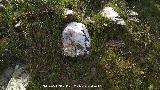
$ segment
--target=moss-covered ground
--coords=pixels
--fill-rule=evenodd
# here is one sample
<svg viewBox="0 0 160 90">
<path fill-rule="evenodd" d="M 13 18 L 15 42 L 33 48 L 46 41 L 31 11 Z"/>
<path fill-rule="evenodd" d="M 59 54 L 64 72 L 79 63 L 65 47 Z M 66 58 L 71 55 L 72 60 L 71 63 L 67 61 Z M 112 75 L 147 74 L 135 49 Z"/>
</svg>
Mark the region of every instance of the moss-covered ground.
<svg viewBox="0 0 160 90">
<path fill-rule="evenodd" d="M 160 1 L 156 0 L 96 0 L 13 0 L 11 1 L 1 0 L 5 7 L 5 10 L 0 11 L 0 30 L 4 33 L 1 37 L 0 42 L 0 52 L 1 56 L 0 67 L 0 73 L 8 66 L 12 63 L 17 61 L 13 59 L 17 59 L 28 64 L 28 69 L 30 73 L 32 78 L 29 83 L 28 90 L 74 90 L 93 90 L 97 88 L 44 88 L 43 85 L 101 85 L 100 90 L 160 90 L 160 21 Z M 77 13 L 76 17 L 78 22 L 84 23 L 88 29 L 92 42 L 92 53 L 90 57 L 85 59 L 80 57 L 74 58 L 66 57 L 61 54 L 61 42 L 60 44 L 61 35 L 65 25 L 65 22 L 63 12 L 66 7 L 72 7 L 75 12 Z M 114 8 L 126 22 L 125 26 L 116 25 L 110 20 L 101 16 L 100 11 L 106 6 L 110 6 Z M 106 47 L 105 42 L 110 39 L 114 39 L 123 40 L 125 44 L 124 47 Z M 131 9 L 139 13 L 138 17 L 140 20 L 139 22 L 129 21 L 129 18 L 127 14 L 127 9 Z M 18 28 L 14 28 L 15 23 L 19 22 L 19 21 L 23 24 Z M 94 23 L 88 21 L 87 17 L 91 17 Z M 11 57 L 9 61 L 7 55 L 7 54 Z M 104 23 L 108 25 L 109 26 L 104 26 Z"/>
</svg>

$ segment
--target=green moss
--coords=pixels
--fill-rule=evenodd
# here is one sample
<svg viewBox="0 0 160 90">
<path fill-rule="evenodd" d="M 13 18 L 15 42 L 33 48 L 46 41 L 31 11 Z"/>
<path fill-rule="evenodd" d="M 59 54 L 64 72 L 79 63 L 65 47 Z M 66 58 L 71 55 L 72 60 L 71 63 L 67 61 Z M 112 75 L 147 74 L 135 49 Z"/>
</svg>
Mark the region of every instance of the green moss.
<svg viewBox="0 0 160 90">
<path fill-rule="evenodd" d="M 35 3 L 30 1 L 20 2 L 12 1 L 12 3 L 4 5 L 6 6 L 5 12 L 1 14 L 5 19 L 9 26 L 9 33 L 7 41 L 8 44 L 1 44 L 1 49 L 0 54 L 4 53 L 4 50 L 7 49 L 11 51 L 13 55 L 27 62 L 32 78 L 29 85 L 28 90 L 44 89 L 42 85 L 45 84 L 49 85 L 64 84 L 64 85 L 69 84 L 77 84 L 88 85 L 95 84 L 102 85 L 102 89 L 125 90 L 131 89 L 132 90 L 138 90 L 145 89 L 143 90 L 154 89 L 159 89 L 160 69 L 159 54 L 160 56 L 159 37 L 159 19 L 159 10 L 156 6 L 158 1 L 154 0 L 152 1 L 148 0 L 144 1 L 145 0 L 130 2 L 128 3 L 123 0 L 117 0 L 113 1 L 109 0 L 101 0 L 98 3 L 97 0 L 89 0 L 92 2 L 88 2 L 85 0 L 60 0 L 48 0 L 48 2 L 43 2 L 41 0 Z M 79 22 L 83 22 L 86 26 L 90 34 L 92 41 L 92 53 L 89 59 L 63 57 L 61 53 L 60 44 L 61 34 L 63 29 L 65 25 L 63 13 L 64 8 L 70 6 L 74 9 L 73 10 L 77 12 L 77 17 Z M 127 26 L 122 26 L 114 25 L 110 20 L 105 18 L 100 15 L 100 10 L 105 6 L 111 6 L 125 19 Z M 120 6 L 122 2 L 126 5 L 138 12 L 140 21 L 139 23 L 133 22 L 128 22 L 128 16 L 124 6 Z M 105 41 L 110 39 L 110 37 L 115 38 L 122 39 L 125 43 L 125 47 L 117 48 L 105 47 Z M 19 18 L 22 22 L 22 26 L 19 33 L 14 28 L 15 18 Z M 0 62 L 0 70 L 4 70 L 4 64 L 8 62 L 2 61 L 4 62 Z M 88 15 L 95 22 L 93 23 L 89 22 L 85 19 Z M 96 75 L 91 75 L 93 74 L 92 67 L 96 68 Z M 109 26 L 105 26 L 104 23 L 108 25 Z M 0 27 L 4 26 L 2 23 Z"/>
</svg>

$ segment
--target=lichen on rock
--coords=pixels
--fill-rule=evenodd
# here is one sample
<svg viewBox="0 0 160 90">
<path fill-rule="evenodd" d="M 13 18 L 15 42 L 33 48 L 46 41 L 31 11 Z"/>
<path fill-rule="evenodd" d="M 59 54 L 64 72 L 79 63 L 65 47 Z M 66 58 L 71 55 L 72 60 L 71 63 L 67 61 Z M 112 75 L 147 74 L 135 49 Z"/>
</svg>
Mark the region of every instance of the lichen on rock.
<svg viewBox="0 0 160 90">
<path fill-rule="evenodd" d="M 65 56 L 69 56 L 73 57 L 86 55 L 90 54 L 90 50 L 89 50 L 91 45 L 90 44 L 91 41 L 90 38 L 88 31 L 85 26 L 84 24 L 75 22 L 72 22 L 68 24 L 65 28 L 62 35 L 63 52 L 63 53 Z"/>
</svg>

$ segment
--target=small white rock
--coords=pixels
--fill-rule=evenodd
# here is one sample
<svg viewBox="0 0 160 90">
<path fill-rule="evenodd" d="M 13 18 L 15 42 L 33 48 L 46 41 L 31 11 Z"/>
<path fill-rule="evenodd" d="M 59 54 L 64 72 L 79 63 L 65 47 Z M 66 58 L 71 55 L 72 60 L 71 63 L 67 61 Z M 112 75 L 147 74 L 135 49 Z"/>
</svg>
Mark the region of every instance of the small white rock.
<svg viewBox="0 0 160 90">
<path fill-rule="evenodd" d="M 81 56 L 85 55 L 90 54 L 90 50 L 89 49 L 91 45 L 90 44 L 91 41 L 90 38 L 88 31 L 85 26 L 84 24 L 75 22 L 72 22 L 68 24 L 64 30 L 62 35 L 63 51 L 64 55 L 67 56 L 75 57 L 77 56 Z"/>
<path fill-rule="evenodd" d="M 122 25 L 126 25 L 125 20 L 124 22 L 123 18 L 121 18 L 117 12 L 111 7 L 105 7 L 102 11 L 101 13 L 103 17 L 109 18 L 110 19 L 118 24 Z"/>
<path fill-rule="evenodd" d="M 64 12 L 65 17 L 66 16 L 70 14 L 73 15 L 74 15 L 74 14 L 73 10 L 71 10 L 67 8 L 66 8 Z"/>
<path fill-rule="evenodd" d="M 13 27 L 17 28 L 21 26 L 21 22 L 19 22 Z"/>
</svg>

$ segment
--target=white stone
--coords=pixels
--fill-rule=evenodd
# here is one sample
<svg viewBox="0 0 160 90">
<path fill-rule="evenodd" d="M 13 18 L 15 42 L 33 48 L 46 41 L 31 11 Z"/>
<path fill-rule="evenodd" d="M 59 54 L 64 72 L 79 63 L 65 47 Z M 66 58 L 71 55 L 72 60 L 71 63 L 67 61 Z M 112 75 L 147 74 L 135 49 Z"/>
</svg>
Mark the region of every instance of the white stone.
<svg viewBox="0 0 160 90">
<path fill-rule="evenodd" d="M 18 22 L 15 26 L 15 28 L 17 28 L 21 26 L 21 22 Z"/>
<path fill-rule="evenodd" d="M 26 66 L 18 65 L 16 65 L 15 70 L 12 76 L 12 77 L 9 82 L 6 89 L 4 90 L 26 90 L 27 84 L 28 86 L 29 79 L 29 75 L 26 71 Z"/>
<path fill-rule="evenodd" d="M 72 15 L 74 14 L 73 10 L 71 10 L 67 8 L 66 8 L 64 12 L 65 15 L 73 14 Z"/>
<path fill-rule="evenodd" d="M 102 11 L 101 13 L 102 15 L 103 16 L 110 19 L 116 23 L 122 25 L 126 25 L 125 20 L 124 22 L 123 18 L 121 18 L 117 12 L 111 7 L 105 7 Z"/>
<path fill-rule="evenodd" d="M 91 41 L 90 38 L 88 31 L 85 26 L 84 24 L 75 22 L 70 22 L 72 23 L 69 23 L 66 27 L 63 32 L 62 37 L 63 51 L 64 55 L 73 57 L 86 55 L 89 54 L 90 54 L 90 50 L 89 49 L 91 45 L 90 44 Z"/>
</svg>

